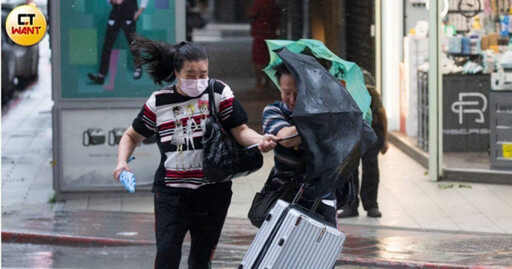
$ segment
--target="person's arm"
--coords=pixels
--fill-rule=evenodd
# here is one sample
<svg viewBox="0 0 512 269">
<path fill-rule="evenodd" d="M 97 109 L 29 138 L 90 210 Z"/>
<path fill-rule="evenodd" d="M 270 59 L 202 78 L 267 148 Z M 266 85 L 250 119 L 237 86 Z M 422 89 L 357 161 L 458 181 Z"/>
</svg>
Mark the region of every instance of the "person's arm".
<svg viewBox="0 0 512 269">
<path fill-rule="evenodd" d="M 383 146 L 381 150 L 381 153 L 384 154 L 386 153 L 389 147 L 388 142 L 388 128 L 387 115 L 385 110 L 384 107 L 380 107 L 380 108 L 378 111 L 380 120 L 381 120 L 383 128 L 383 136 L 384 141 Z"/>
<path fill-rule="evenodd" d="M 280 107 L 280 103 L 275 103 L 265 107 L 262 114 L 263 132 L 265 133 L 272 134 L 280 138 L 280 139 L 284 139 L 290 136 L 298 134 L 296 127 L 291 124 L 285 115 L 282 111 Z M 300 136 L 295 138 L 289 139 L 281 142 L 277 141 L 280 145 L 288 148 L 293 147 L 299 145 L 301 142 Z"/>
<path fill-rule="evenodd" d="M 238 143 L 243 146 L 246 147 L 254 144 L 258 144 L 258 148 L 261 152 L 265 153 L 270 151 L 274 149 L 276 145 L 275 141 L 279 139 L 279 138 L 275 136 L 270 134 L 262 135 L 258 134 L 257 132 L 250 128 L 245 124 L 240 125 L 230 129 L 230 132 Z"/>
<path fill-rule="evenodd" d="M 128 158 L 132 155 L 136 147 L 145 137 L 135 131 L 131 125 L 125 132 L 121 138 L 118 149 L 117 165 L 114 171 L 113 176 L 116 181 L 118 181 L 120 173 L 125 170 L 130 171 L 130 169 L 127 163 Z"/>
<path fill-rule="evenodd" d="M 135 14 L 134 17 L 134 21 L 136 21 L 142 13 L 145 8 L 146 8 L 148 1 L 149 0 L 141 0 L 141 2 L 139 6 L 139 8 Z"/>
<path fill-rule="evenodd" d="M 280 130 L 277 134 L 278 137 L 282 138 L 286 138 L 290 136 L 298 134 L 297 130 L 295 126 L 290 126 L 292 127 L 285 127 Z M 301 139 L 299 135 L 298 137 L 279 142 L 279 144 L 287 148 L 289 148 L 297 146 L 301 143 Z"/>
</svg>

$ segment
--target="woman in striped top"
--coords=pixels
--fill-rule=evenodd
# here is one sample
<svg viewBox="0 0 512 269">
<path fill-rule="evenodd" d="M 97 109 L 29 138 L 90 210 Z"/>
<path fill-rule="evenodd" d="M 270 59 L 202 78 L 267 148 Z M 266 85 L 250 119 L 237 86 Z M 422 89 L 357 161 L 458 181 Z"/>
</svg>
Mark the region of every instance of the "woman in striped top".
<svg viewBox="0 0 512 269">
<path fill-rule="evenodd" d="M 204 134 L 204 122 L 210 115 L 204 105 L 209 103 L 209 91 L 213 91 L 214 103 L 217 108 L 222 124 L 242 146 L 257 144 L 261 152 L 268 152 L 276 146 L 277 137 L 272 135 L 261 135 L 247 126 L 247 115 L 228 85 L 217 79 L 210 90 L 208 74 L 208 54 L 204 47 L 198 44 L 183 42 L 173 45 L 140 37 L 135 38 L 134 47 L 143 52 L 142 62 L 146 65 L 149 74 L 156 84 L 176 81 L 176 84 L 166 86 L 151 95 L 132 124 L 123 135 L 119 145 L 117 166 L 114 171 L 114 177 L 117 181 L 122 170 L 129 170 L 127 160 L 132 154 L 137 145 L 145 138 L 155 135 L 161 155 L 161 161 L 156 173 L 153 187 L 155 212 L 155 229 L 157 245 L 155 268 L 178 268 L 181 258 L 181 248 L 186 233 L 190 230 L 191 246 L 188 262 L 189 268 L 209 268 L 216 247 L 232 196 L 231 182 L 226 182 L 213 184 L 205 180 L 202 168 L 203 151 L 201 142 Z"/>
</svg>

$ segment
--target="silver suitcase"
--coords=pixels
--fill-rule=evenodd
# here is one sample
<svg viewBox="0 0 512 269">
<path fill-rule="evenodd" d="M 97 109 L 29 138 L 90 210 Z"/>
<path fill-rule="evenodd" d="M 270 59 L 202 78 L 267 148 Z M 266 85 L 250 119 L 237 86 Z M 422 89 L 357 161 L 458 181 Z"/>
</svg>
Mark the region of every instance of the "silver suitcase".
<svg viewBox="0 0 512 269">
<path fill-rule="evenodd" d="M 289 203 L 282 200 L 278 200 L 267 216 L 238 268 L 245 269 L 332 269 L 336 261 L 338 254 L 341 252 L 346 236 L 330 224 L 321 221 L 318 216 L 308 210 L 294 204 L 290 205 Z"/>
</svg>

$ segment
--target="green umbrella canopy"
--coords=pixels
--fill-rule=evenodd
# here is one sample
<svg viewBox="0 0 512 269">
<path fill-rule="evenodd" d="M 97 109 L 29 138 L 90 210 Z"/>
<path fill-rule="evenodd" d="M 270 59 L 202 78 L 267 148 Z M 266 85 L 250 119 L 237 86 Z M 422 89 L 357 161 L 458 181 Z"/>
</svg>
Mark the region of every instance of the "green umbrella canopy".
<svg viewBox="0 0 512 269">
<path fill-rule="evenodd" d="M 300 53 L 308 48 L 316 59 L 329 61 L 331 66 L 328 72 L 340 80 L 345 81 L 347 90 L 355 101 L 363 113 L 363 118 L 369 123 L 372 119 L 370 105 L 371 101 L 371 97 L 366 88 L 363 73 L 358 65 L 352 62 L 346 61 L 340 58 L 329 50 L 321 41 L 312 39 L 301 39 L 297 41 L 285 40 L 266 40 L 270 56 L 270 63 L 263 70 L 280 90 L 279 84 L 275 75 L 276 73 L 273 67 L 282 62 L 282 61 L 274 50 L 285 47 L 292 52 L 296 53 Z"/>
</svg>

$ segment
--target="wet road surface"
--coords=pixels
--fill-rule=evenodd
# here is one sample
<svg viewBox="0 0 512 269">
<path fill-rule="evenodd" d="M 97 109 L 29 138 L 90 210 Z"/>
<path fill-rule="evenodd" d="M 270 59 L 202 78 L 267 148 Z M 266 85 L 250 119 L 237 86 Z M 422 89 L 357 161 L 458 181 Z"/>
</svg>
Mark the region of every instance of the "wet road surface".
<svg viewBox="0 0 512 269">
<path fill-rule="evenodd" d="M 111 212 L 85 210 L 81 211 L 51 210 L 50 206 L 34 207 L 30 210 L 3 212 L 2 225 L 2 262 L 4 266 L 28 267 L 33 269 L 31 262 L 51 258 L 52 264 L 49 268 L 69 267 L 77 262 L 79 268 L 104 268 L 95 265 L 111 262 L 113 266 L 132 265 L 136 268 L 151 268 L 155 250 L 154 239 L 153 214 L 143 213 Z M 389 267 L 423 267 L 469 268 L 476 265 L 483 266 L 512 266 L 512 236 L 503 234 L 450 232 L 445 231 L 396 228 L 341 224 L 341 230 L 348 236 L 343 249 L 338 258 L 337 265 L 365 265 Z M 218 246 L 215 260 L 216 268 L 235 268 L 242 259 L 257 231 L 246 219 L 227 218 Z M 189 239 L 185 238 L 184 260 L 188 251 Z M 129 240 L 131 246 L 119 247 L 120 243 L 125 243 Z M 39 243 L 34 245 L 25 243 Z"/>
</svg>

